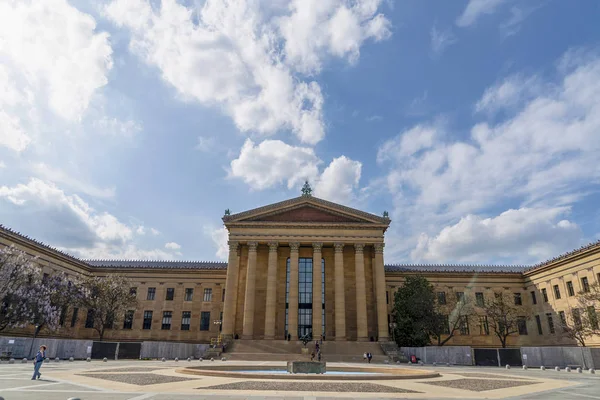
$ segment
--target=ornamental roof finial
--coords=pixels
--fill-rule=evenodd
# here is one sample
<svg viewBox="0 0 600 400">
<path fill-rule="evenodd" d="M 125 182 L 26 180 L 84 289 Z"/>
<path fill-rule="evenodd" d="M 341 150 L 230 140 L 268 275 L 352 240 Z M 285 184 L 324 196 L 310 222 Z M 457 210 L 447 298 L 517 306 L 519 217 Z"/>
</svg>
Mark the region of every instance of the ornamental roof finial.
<svg viewBox="0 0 600 400">
<path fill-rule="evenodd" d="M 308 181 L 305 181 L 305 182 L 301 190 L 302 192 L 302 196 L 312 196 L 312 189 Z"/>
<path fill-rule="evenodd" d="M 383 214 L 383 218 L 388 219 L 389 219 L 389 215 L 388 211 L 384 211 Z"/>
<path fill-rule="evenodd" d="M 225 216 L 227 216 L 231 215 L 230 210 L 228 209 L 226 209 L 224 213 Z"/>
</svg>

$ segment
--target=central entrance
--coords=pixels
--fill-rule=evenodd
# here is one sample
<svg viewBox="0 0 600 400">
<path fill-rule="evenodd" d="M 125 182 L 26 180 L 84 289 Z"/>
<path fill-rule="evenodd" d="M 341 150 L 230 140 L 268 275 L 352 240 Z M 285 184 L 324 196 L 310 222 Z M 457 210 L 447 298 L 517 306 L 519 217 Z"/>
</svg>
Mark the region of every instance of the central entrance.
<svg viewBox="0 0 600 400">
<path fill-rule="evenodd" d="M 298 279 L 298 338 L 308 337 L 312 339 L 313 327 L 313 258 L 299 258 Z M 290 270 L 290 260 L 288 257 L 286 267 L 286 302 L 285 325 L 285 335 L 288 336 L 289 306 Z M 321 285 L 322 311 L 322 332 L 325 333 L 325 272 L 324 259 L 321 259 L 322 267 Z"/>
</svg>

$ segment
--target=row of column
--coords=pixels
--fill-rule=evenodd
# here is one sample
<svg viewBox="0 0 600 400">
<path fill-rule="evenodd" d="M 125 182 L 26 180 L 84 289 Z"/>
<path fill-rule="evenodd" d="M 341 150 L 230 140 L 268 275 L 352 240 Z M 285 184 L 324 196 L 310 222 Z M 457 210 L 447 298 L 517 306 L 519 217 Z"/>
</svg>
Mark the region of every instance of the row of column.
<svg viewBox="0 0 600 400">
<path fill-rule="evenodd" d="M 230 241 L 223 320 L 222 334 L 228 338 L 233 335 L 238 290 L 237 286 L 239 270 L 238 253 L 239 243 Z M 345 288 L 343 253 L 345 243 L 334 243 L 334 268 L 335 340 L 346 340 L 346 321 Z M 364 244 L 353 244 L 355 249 L 355 270 L 357 329 L 357 341 L 368 341 L 366 290 L 364 262 Z M 248 256 L 242 334 L 242 339 L 253 339 L 255 304 L 256 266 L 258 242 L 248 242 Z M 267 270 L 267 289 L 266 294 L 264 339 L 275 339 L 276 316 L 277 256 L 278 242 L 268 242 L 269 252 Z M 380 341 L 388 341 L 386 294 L 385 296 L 385 276 L 383 260 L 383 243 L 375 243 L 374 281 L 376 296 L 377 324 Z M 300 243 L 289 243 L 290 251 L 290 282 L 288 302 L 289 306 L 288 317 L 288 330 L 292 340 L 297 340 L 298 324 L 298 307 L 299 251 Z M 312 329 L 314 338 L 320 337 L 322 330 L 322 243 L 313 243 L 313 311 Z"/>
</svg>

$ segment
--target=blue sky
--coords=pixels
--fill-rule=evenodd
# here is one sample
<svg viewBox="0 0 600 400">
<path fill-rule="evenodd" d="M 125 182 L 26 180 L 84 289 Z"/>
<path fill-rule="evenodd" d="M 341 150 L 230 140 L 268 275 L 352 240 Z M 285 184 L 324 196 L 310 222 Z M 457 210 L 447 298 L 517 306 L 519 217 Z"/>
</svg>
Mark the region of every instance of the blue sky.
<svg viewBox="0 0 600 400">
<path fill-rule="evenodd" d="M 297 196 L 305 179 L 310 181 L 317 196 L 378 214 L 388 210 L 393 221 L 386 239 L 386 262 L 443 263 L 534 263 L 600 238 L 599 188 L 600 172 L 600 5 L 594 0 L 565 1 L 467 0 L 445 1 L 339 0 L 213 1 L 73 0 L 15 1 L 0 1 L 0 145 L 0 223 L 83 258 L 174 259 L 214 260 L 227 259 L 226 234 L 220 219 L 226 207 L 236 212 Z"/>
</svg>

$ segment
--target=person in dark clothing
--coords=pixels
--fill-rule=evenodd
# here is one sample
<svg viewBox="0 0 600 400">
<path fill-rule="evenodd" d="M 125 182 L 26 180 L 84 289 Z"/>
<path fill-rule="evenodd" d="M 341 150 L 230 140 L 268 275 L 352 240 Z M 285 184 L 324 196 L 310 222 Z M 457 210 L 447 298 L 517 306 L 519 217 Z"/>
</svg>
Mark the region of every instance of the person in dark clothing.
<svg viewBox="0 0 600 400">
<path fill-rule="evenodd" d="M 45 345 L 41 345 L 39 350 L 34 360 L 34 371 L 33 375 L 32 380 L 39 379 L 41 378 L 41 374 L 39 371 L 45 358 L 46 358 L 46 354 L 45 352 L 47 348 Z"/>
<path fill-rule="evenodd" d="M 372 354 L 369 352 L 368 354 L 367 352 L 368 363 L 370 363 L 372 358 Z"/>
</svg>

